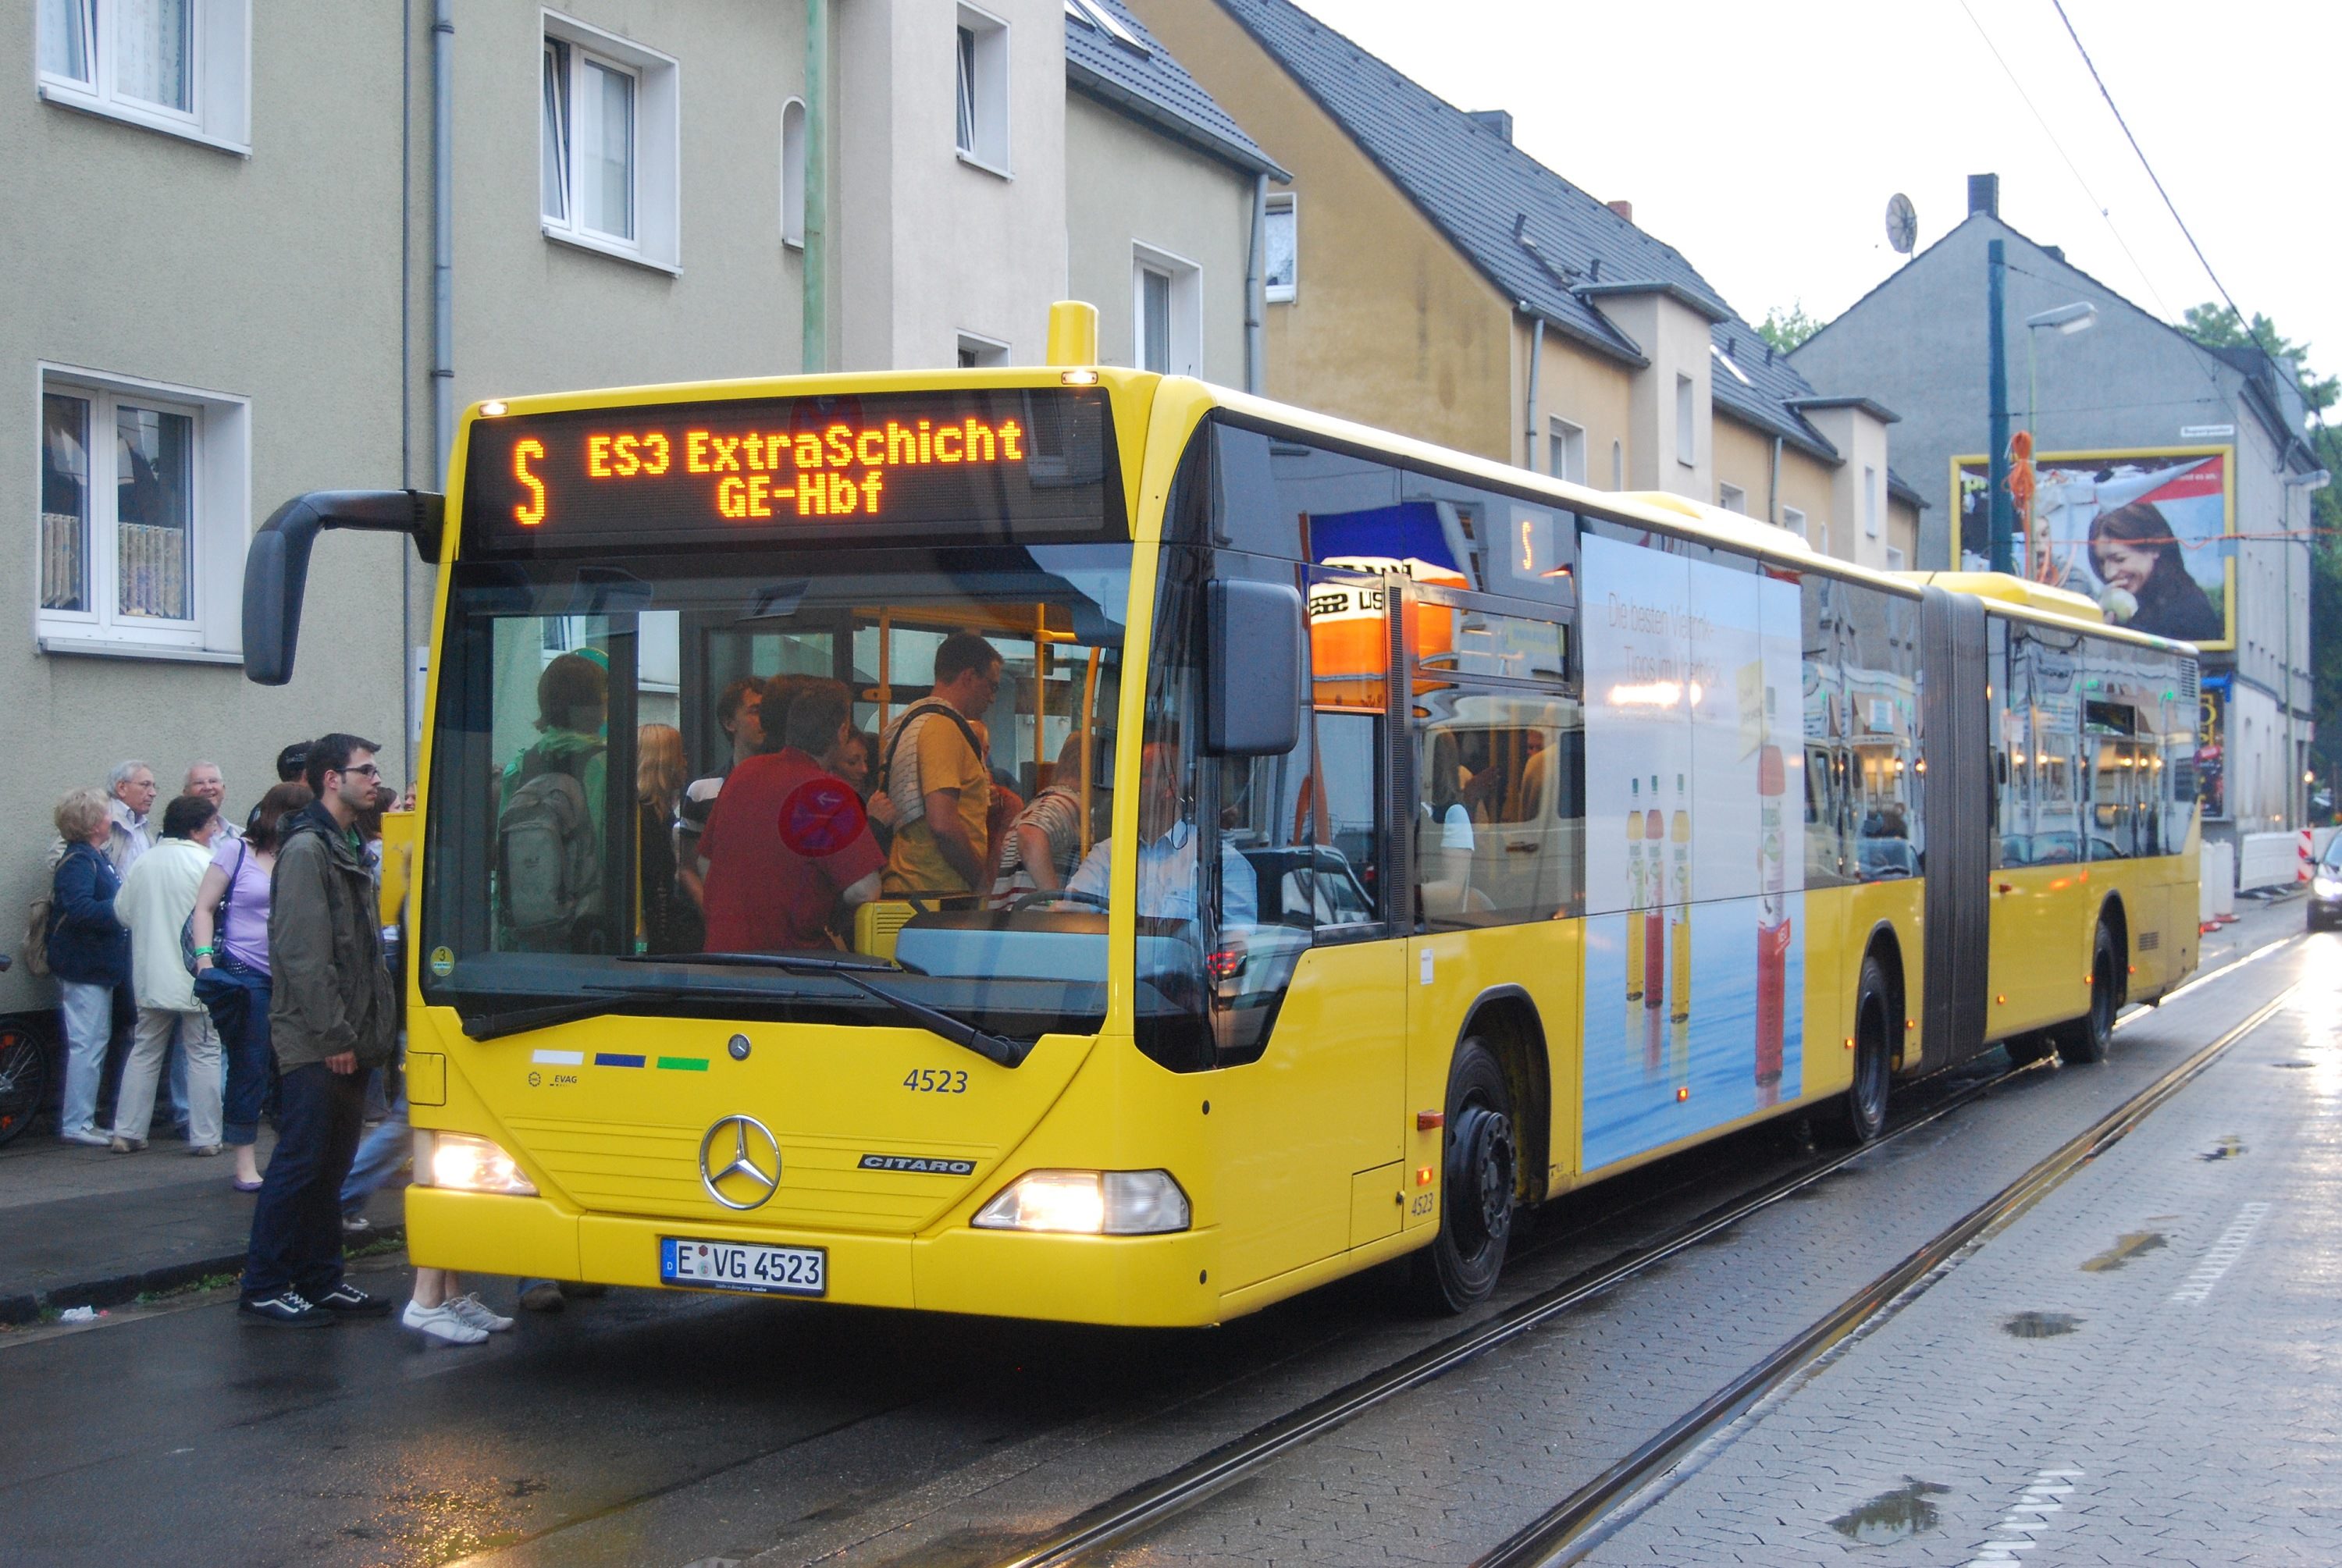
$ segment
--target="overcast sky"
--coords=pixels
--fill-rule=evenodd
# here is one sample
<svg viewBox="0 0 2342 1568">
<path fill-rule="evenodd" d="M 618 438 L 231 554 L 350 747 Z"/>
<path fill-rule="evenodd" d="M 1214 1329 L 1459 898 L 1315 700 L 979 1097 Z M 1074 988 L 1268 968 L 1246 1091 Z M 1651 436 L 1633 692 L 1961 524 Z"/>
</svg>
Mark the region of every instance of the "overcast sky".
<svg viewBox="0 0 2342 1568">
<path fill-rule="evenodd" d="M 1680 0 L 1673 5 L 1594 4 L 1581 0 L 1298 0 L 1306 9 L 1460 107 L 1509 109 L 1518 145 L 1599 199 L 1630 198 L 1639 225 L 1682 251 L 1736 311 L 1752 322 L 1794 302 L 1827 320 L 1879 281 L 1899 260 L 1885 240 L 1884 209 L 1897 190 L 1917 204 L 1922 249 L 1961 220 L 1969 173 L 1999 173 L 2003 219 L 2148 310 L 2170 319 L 2217 293 L 2150 185 L 2048 0 Z M 2342 213 L 2335 189 L 2336 68 L 2342 64 L 2342 4 L 2335 0 L 2066 0 L 2067 10 L 2132 129 L 2218 275 L 2246 312 L 2270 315 L 2326 374 L 2342 374 Z"/>
</svg>

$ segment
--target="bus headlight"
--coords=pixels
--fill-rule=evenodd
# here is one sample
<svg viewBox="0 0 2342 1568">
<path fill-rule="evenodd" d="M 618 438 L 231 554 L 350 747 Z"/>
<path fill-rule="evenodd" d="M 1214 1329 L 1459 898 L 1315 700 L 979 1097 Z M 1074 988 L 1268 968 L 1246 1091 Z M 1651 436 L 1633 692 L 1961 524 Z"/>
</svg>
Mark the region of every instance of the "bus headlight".
<svg viewBox="0 0 2342 1568">
<path fill-rule="evenodd" d="M 1166 1170 L 1133 1172 L 1043 1170 L 1026 1173 L 982 1206 L 970 1223 L 977 1228 L 1094 1234 L 1147 1234 L 1184 1231 L 1190 1226 L 1190 1207 L 1185 1193 Z"/>
<path fill-rule="evenodd" d="M 418 1184 L 455 1190 L 516 1195 L 536 1195 L 538 1191 L 505 1151 L 489 1140 L 458 1133 L 417 1131 L 415 1174 Z"/>
</svg>

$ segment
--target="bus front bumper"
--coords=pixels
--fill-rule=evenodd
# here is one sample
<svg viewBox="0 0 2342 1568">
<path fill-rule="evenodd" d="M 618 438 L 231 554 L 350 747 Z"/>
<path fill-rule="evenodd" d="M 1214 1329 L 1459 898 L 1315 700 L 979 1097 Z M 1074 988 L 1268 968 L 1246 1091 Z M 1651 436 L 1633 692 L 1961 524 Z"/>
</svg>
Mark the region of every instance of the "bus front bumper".
<svg viewBox="0 0 2342 1568">
<path fill-rule="evenodd" d="M 1210 1229 L 1155 1236 L 1106 1237 L 978 1231 L 957 1225 L 925 1236 L 885 1236 L 566 1212 L 545 1199 L 483 1194 L 414 1185 L 406 1191 L 408 1251 L 415 1263 L 477 1273 L 531 1276 L 666 1290 L 659 1273 L 662 1237 L 825 1249 L 830 1303 L 1129 1326 L 1203 1326 L 1221 1320 L 1219 1289 L 1209 1281 L 1216 1239 Z"/>
</svg>

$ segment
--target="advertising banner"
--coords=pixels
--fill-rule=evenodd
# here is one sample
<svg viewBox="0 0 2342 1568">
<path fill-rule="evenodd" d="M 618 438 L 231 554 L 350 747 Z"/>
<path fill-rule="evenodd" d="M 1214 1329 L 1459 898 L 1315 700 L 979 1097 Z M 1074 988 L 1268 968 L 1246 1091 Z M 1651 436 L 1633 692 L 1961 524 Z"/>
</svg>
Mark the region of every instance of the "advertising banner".
<svg viewBox="0 0 2342 1568">
<path fill-rule="evenodd" d="M 1589 1171 L 1745 1115 L 1797 1093 L 1802 1075 L 1804 813 L 1801 616 L 1797 585 L 1590 535 L 1583 541 L 1586 924 L 1582 1121 L 1584 1167 Z"/>
<path fill-rule="evenodd" d="M 2174 448 L 2037 454 L 2033 537 L 2019 514 L 2015 550 L 2018 574 L 2096 599 L 2114 623 L 2217 651 L 2234 648 L 2233 449 L 2226 446 L 2182 446 Z M 1981 571 L 1990 560 L 1988 458 L 1975 454 L 1953 459 L 1953 485 L 1960 517 L 1959 552 L 1964 567 Z"/>
<path fill-rule="evenodd" d="M 2206 819 L 2226 819 L 2229 816 L 2225 790 L 2225 759 L 2227 704 L 2232 676 L 2223 675 L 2203 677 L 2199 689 L 2198 729 L 2195 762 L 2198 800 Z"/>
</svg>

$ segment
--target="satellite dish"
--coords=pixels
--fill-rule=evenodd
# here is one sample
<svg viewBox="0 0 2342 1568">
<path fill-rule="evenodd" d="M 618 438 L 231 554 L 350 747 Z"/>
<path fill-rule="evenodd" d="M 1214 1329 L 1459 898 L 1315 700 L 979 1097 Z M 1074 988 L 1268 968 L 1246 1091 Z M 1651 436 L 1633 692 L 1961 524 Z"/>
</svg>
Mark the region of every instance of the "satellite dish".
<svg viewBox="0 0 2342 1568">
<path fill-rule="evenodd" d="M 1897 192 L 1889 199 L 1886 213 L 1887 234 L 1890 245 L 1897 253 L 1907 255 L 1913 252 L 1917 233 L 1917 223 L 1915 206 L 1907 195 Z"/>
</svg>

